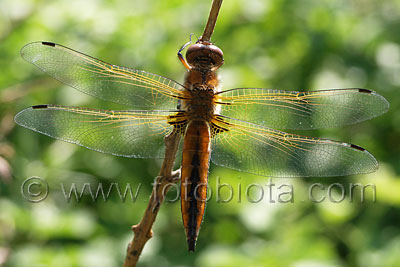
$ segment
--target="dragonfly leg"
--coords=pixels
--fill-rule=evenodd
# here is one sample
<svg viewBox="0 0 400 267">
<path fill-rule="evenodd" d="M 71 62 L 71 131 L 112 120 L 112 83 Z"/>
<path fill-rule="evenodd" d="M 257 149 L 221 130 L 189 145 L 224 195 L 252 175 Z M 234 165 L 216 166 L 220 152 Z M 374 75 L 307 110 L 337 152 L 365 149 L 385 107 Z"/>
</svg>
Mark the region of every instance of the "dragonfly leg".
<svg viewBox="0 0 400 267">
<path fill-rule="evenodd" d="M 191 39 L 190 41 L 184 44 L 179 50 L 177 54 L 178 58 L 184 66 L 185 68 L 189 70 L 190 68 L 191 70 L 191 68 L 184 57 L 181 52 L 189 45 L 191 44 Z"/>
</svg>

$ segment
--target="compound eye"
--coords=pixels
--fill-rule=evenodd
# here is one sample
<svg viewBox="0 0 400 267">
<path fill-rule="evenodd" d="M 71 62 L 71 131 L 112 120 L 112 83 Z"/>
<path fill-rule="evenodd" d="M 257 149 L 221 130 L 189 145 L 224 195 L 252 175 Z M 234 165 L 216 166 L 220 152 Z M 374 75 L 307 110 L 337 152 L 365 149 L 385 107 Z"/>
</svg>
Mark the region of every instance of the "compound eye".
<svg viewBox="0 0 400 267">
<path fill-rule="evenodd" d="M 214 45 L 208 44 L 202 44 L 198 43 L 190 46 L 187 50 L 186 55 L 186 59 L 189 65 L 196 67 L 211 68 L 219 68 L 223 63 L 223 53 L 221 49 Z"/>
<path fill-rule="evenodd" d="M 210 56 L 211 56 L 214 62 L 214 66 L 216 67 L 220 67 L 223 63 L 224 61 L 223 57 L 223 53 L 221 49 L 218 47 L 214 45 L 210 45 L 209 48 L 211 52 Z"/>
</svg>

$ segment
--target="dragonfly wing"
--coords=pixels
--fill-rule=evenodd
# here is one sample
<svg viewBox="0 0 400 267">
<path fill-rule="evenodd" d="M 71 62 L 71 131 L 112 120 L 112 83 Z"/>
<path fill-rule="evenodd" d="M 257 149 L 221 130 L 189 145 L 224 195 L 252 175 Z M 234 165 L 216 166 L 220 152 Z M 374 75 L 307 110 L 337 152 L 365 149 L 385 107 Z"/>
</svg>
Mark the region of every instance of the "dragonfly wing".
<svg viewBox="0 0 400 267">
<path fill-rule="evenodd" d="M 60 45 L 47 42 L 35 42 L 26 45 L 21 50 L 22 57 L 27 61 L 33 64 L 52 77 L 80 91 L 101 99 L 127 105 L 144 108 L 153 109 L 177 109 L 177 98 L 183 98 L 183 86 L 176 82 L 167 78 L 158 75 L 109 64 L 100 60 L 94 58 Z"/>
<path fill-rule="evenodd" d="M 362 89 L 341 89 L 325 90 L 304 92 L 276 90 L 259 88 L 238 88 L 221 92 L 217 94 L 217 102 L 221 104 L 221 114 L 227 116 L 247 121 L 269 127 L 283 129 L 314 129 L 339 126 L 348 125 L 374 118 L 386 112 L 389 107 L 389 103 L 385 98 L 373 91 Z"/>
<path fill-rule="evenodd" d="M 164 158 L 164 146 L 163 137 L 174 129 L 168 122 L 170 113 L 167 111 L 111 111 L 72 107 L 49 105 L 39 105 L 24 110 L 17 114 L 15 118 L 16 123 L 27 128 L 54 138 L 76 144 L 94 150 L 105 153 L 121 156 L 136 158 Z"/>
<path fill-rule="evenodd" d="M 353 174 L 368 173 L 375 171 L 379 165 L 376 160 L 367 150 L 351 144 L 324 139 L 315 138 L 286 133 L 258 125 L 218 115 L 213 123 L 213 128 L 214 136 L 212 146 L 212 153 L 211 158 L 212 162 L 218 165 L 253 174 L 274 177 L 309 177 L 341 176 Z"/>
</svg>

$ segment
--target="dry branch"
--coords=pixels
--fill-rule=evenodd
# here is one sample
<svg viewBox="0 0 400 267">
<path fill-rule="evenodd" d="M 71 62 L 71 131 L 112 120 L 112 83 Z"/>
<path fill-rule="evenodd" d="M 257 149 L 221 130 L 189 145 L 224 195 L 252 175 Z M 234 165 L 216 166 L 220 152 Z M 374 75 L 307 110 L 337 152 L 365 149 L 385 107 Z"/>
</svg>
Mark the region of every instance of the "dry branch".
<svg viewBox="0 0 400 267">
<path fill-rule="evenodd" d="M 213 33 L 217 20 L 220 8 L 222 4 L 222 0 L 213 0 L 212 6 L 210 12 L 209 17 L 202 36 L 201 36 L 200 40 L 204 42 L 210 42 L 212 33 Z"/>
<path fill-rule="evenodd" d="M 171 134 L 165 137 L 165 157 L 163 161 L 159 175 L 156 179 L 152 194 L 145 212 L 142 219 L 139 224 L 132 226 L 132 230 L 134 233 L 134 239 L 129 243 L 125 260 L 123 267 L 129 267 L 136 266 L 145 244 L 152 236 L 152 227 L 164 198 L 165 195 L 168 189 L 169 184 L 177 182 L 180 176 L 180 172 L 178 171 L 172 172 L 174 162 L 180 139 L 180 134 L 173 132 Z"/>
<path fill-rule="evenodd" d="M 139 224 L 133 226 L 132 229 L 134 236 L 133 240 L 129 243 L 125 260 L 123 266 L 126 267 L 131 267 L 136 266 L 145 244 L 152 236 L 152 227 L 164 198 L 165 195 L 169 188 L 169 184 L 179 181 L 180 175 L 179 171 L 172 172 L 174 162 L 180 139 L 180 134 L 174 132 L 164 138 L 166 148 L 165 151 L 165 156 L 159 175 L 156 179 L 155 185 L 147 207 L 142 219 Z M 210 42 L 211 36 L 214 30 L 218 15 L 223 0 L 213 0 L 213 2 L 208 20 L 202 36 L 200 40 L 204 42 Z"/>
</svg>

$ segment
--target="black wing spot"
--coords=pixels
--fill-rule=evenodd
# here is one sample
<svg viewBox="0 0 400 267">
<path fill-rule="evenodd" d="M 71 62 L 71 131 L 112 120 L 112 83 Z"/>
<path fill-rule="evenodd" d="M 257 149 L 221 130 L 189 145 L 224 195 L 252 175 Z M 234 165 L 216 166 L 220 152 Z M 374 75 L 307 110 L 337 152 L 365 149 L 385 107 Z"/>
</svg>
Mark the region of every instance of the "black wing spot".
<svg viewBox="0 0 400 267">
<path fill-rule="evenodd" d="M 55 47 L 56 44 L 51 42 L 42 42 L 42 45 L 53 47 Z"/>
<path fill-rule="evenodd" d="M 362 93 L 366 93 L 370 94 L 373 92 L 371 90 L 365 89 L 359 89 L 359 92 Z"/>
<path fill-rule="evenodd" d="M 213 135 L 214 135 L 225 132 L 229 131 L 229 129 L 227 128 L 222 127 L 214 123 L 212 123 L 211 131 Z"/>
<path fill-rule="evenodd" d="M 37 106 L 32 106 L 32 109 L 43 109 L 48 108 L 48 105 L 35 105 Z"/>
<path fill-rule="evenodd" d="M 365 149 L 356 145 L 352 144 L 350 146 L 355 149 L 362 151 L 365 151 Z"/>
</svg>

